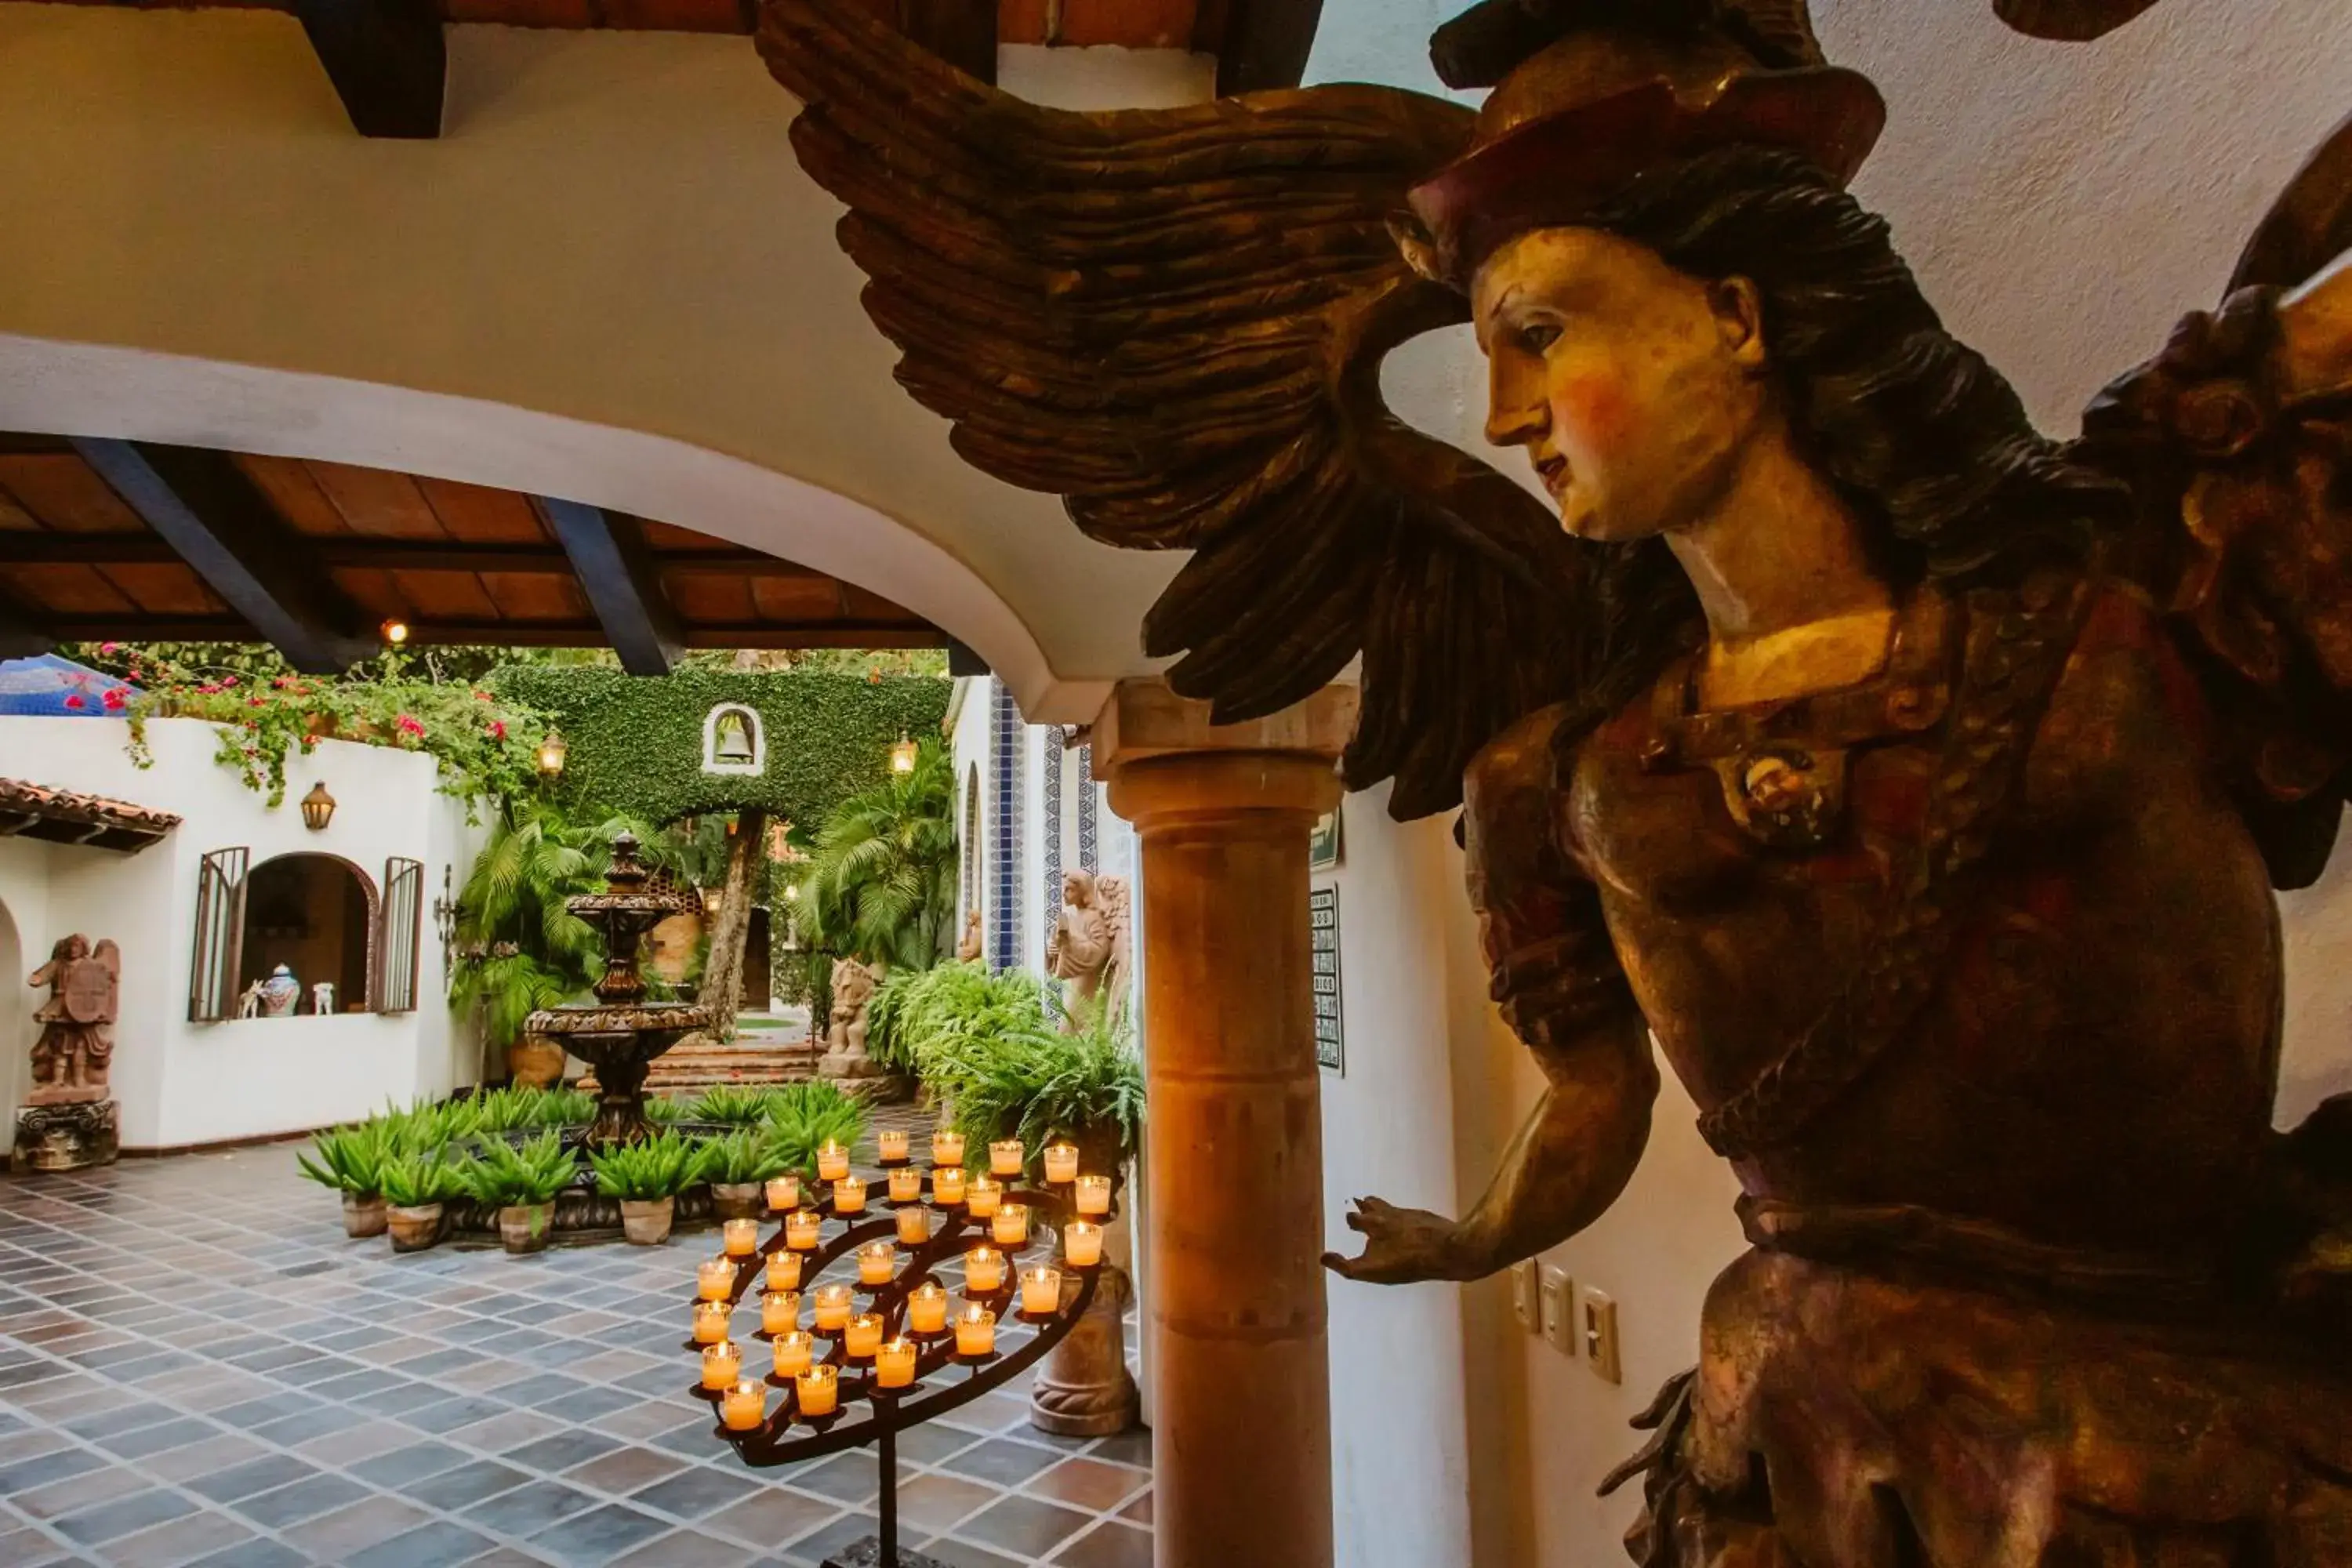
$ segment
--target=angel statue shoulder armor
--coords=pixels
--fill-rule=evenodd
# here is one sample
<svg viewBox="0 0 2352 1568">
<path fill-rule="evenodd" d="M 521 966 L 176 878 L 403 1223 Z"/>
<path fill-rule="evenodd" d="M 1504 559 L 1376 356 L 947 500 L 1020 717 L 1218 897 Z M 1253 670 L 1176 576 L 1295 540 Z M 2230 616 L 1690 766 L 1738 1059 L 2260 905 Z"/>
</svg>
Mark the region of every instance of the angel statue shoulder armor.
<svg viewBox="0 0 2352 1568">
<path fill-rule="evenodd" d="M 1544 1076 L 1542 1094 L 1481 1195 L 1459 1217 L 1363 1199 L 1348 1217 L 1362 1249 L 1325 1260 L 1343 1279 L 1389 1284 L 1476 1279 L 1559 1244 L 1611 1208 L 1643 1158 L 1664 1060 L 1737 1181 L 1748 1249 L 1715 1282 L 1702 1313 L 1699 1364 L 1648 1412 L 1633 1556 L 1653 1568 L 1904 1568 L 1911 1563 L 2337 1564 L 2352 1527 L 2352 1097 L 2275 1132 L 2284 980 L 2277 891 L 2319 874 L 2352 774 L 2352 129 L 2325 145 L 2252 239 L 2238 278 L 2061 443 L 2034 429 L 2009 383 L 1947 329 L 1877 217 L 1849 193 L 1887 117 L 1877 86 L 1828 58 L 1802 0 L 1485 0 L 1439 29 L 1432 61 L 1450 86 L 1491 89 L 1476 110 L 1394 89 L 1325 86 L 1147 112 L 1053 112 L 971 82 L 844 0 L 763 0 L 761 49 L 806 107 L 792 132 L 804 167 L 850 208 L 839 229 L 906 385 L 987 473 L 1061 497 L 1078 528 L 1114 545 L 1191 551 L 1143 628 L 1172 686 L 1230 719 L 1268 714 L 1357 667 L 1361 704 L 1344 773 L 1406 819 L 1455 808 L 1493 998 Z M 1410 336 L 1467 321 L 1487 368 L 1486 439 L 1522 452 L 1545 499 L 1399 422 L 1380 400 L 1381 359 Z M 2124 29 L 2155 0 L 1992 0 L 2010 26 L 2049 40 Z"/>
</svg>

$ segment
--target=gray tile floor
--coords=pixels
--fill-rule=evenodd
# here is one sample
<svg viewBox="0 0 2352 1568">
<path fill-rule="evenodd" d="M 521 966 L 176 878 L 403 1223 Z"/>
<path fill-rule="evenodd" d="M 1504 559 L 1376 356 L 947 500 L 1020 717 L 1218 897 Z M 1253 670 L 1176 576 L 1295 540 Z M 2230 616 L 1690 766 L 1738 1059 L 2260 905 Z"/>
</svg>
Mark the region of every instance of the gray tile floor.
<svg viewBox="0 0 2352 1568">
<path fill-rule="evenodd" d="M 709 1252 L 708 1236 L 683 1236 L 660 1249 L 606 1244 L 523 1258 L 450 1246 L 395 1258 L 384 1241 L 343 1238 L 331 1196 L 297 1179 L 291 1146 L 126 1163 L 97 1173 L 0 1180 L 0 1563 L 265 1568 L 304 1563 L 392 1568 L 548 1563 L 708 1568 L 754 1563 L 806 1566 L 872 1531 L 877 1466 L 870 1449 L 764 1472 L 747 1471 L 712 1435 L 709 1410 L 685 1392 L 694 1368 L 678 1348 L 693 1261 Z M 899 1494 L 905 1542 L 961 1568 L 1148 1568 L 1150 1557 L 1150 1435 L 1140 1430 L 1098 1440 L 1053 1439 L 1028 1427 L 1024 1399 L 1000 1392 L 902 1437 Z"/>
</svg>

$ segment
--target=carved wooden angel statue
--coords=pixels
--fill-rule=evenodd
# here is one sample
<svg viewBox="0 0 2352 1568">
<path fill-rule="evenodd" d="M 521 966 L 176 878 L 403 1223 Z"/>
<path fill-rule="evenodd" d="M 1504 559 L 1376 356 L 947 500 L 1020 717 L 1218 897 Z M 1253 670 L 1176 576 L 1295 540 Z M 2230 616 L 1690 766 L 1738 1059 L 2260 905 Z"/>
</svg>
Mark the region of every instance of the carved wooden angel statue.
<svg viewBox="0 0 2352 1568">
<path fill-rule="evenodd" d="M 34 1080 L 26 1103 L 37 1104 L 106 1098 L 113 1043 L 111 1027 L 117 1016 L 121 960 L 118 946 L 110 939 L 92 945 L 86 936 L 76 932 L 55 942 L 50 960 L 29 977 L 29 985 L 49 987 L 50 994 L 35 1011 L 34 1017 L 43 1027 L 31 1053 Z"/>
<path fill-rule="evenodd" d="M 1749 1241 L 1705 1304 L 1698 1373 L 1671 1383 L 1653 1414 L 1638 1561 L 1718 1568 L 2202 1564 L 2301 1568 L 2352 1561 L 2352 1098 L 2273 1133 L 2283 978 L 2274 889 L 2318 874 L 2352 773 L 2352 128 L 2326 148 L 2256 237 L 2228 304 L 2102 400 L 2076 447 L 2042 437 L 1996 371 L 1946 332 L 1876 219 L 1844 192 L 1884 118 L 1872 84 L 1823 60 L 1801 0 L 1490 0 L 1437 35 L 1440 75 L 1493 91 L 1478 113 L 1407 92 L 1336 86 L 1150 113 L 1053 114 L 979 87 L 825 0 L 767 0 L 762 49 L 809 108 L 793 128 L 803 163 L 852 207 L 840 230 L 913 395 L 954 420 L 958 450 L 993 475 L 1062 495 L 1079 527 L 1113 543 L 1194 551 L 1145 626 L 1175 686 L 1237 720 L 1295 702 L 1361 655 L 1362 718 L 1345 768 L 1411 816 L 1457 804 L 1495 997 L 1551 1084 L 1485 1195 L 1462 1220 L 1362 1202 L 1352 1279 L 1476 1279 L 1568 1238 L 1613 1203 L 1645 1146 L 1661 1047 L 1739 1179 Z M 1414 332 L 1469 318 L 1491 366 L 1488 438 L 1528 454 L 1554 510 L 1389 416 L 1377 392 L 1380 356 Z M 2086 33 L 2144 7 L 2125 0 L 2009 0 L 2014 19 Z"/>
<path fill-rule="evenodd" d="M 1118 878 L 1101 878 L 1085 869 L 1072 869 L 1063 876 L 1064 902 L 1047 941 L 1045 965 L 1048 974 L 1069 983 L 1070 1000 L 1075 1004 L 1093 1004 L 1098 996 L 1108 996 L 1117 1006 L 1126 971 L 1129 921 L 1125 883 Z M 1083 1009 L 1074 1007 L 1066 1016 L 1065 1027 L 1076 1032 Z"/>
</svg>

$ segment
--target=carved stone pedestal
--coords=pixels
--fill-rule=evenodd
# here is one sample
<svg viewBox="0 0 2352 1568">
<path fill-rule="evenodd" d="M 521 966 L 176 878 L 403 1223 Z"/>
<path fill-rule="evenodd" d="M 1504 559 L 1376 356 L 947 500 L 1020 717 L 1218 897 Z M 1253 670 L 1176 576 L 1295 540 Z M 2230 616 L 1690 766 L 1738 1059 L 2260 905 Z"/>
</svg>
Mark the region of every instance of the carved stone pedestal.
<svg viewBox="0 0 2352 1568">
<path fill-rule="evenodd" d="M 112 1099 L 90 1099 L 25 1105 L 18 1112 L 9 1170 L 14 1173 L 68 1171 L 115 1163 L 118 1156 L 118 1106 Z"/>
<path fill-rule="evenodd" d="M 1131 1289 L 1122 1270 L 1106 1265 L 1096 1296 L 1070 1334 L 1051 1352 L 1033 1382 L 1030 1421 L 1035 1429 L 1061 1436 L 1105 1436 L 1125 1430 L 1136 1422 L 1139 1394 L 1126 1363 L 1122 1314 Z M 1065 1289 L 1076 1289 L 1076 1279 L 1066 1276 Z"/>
</svg>

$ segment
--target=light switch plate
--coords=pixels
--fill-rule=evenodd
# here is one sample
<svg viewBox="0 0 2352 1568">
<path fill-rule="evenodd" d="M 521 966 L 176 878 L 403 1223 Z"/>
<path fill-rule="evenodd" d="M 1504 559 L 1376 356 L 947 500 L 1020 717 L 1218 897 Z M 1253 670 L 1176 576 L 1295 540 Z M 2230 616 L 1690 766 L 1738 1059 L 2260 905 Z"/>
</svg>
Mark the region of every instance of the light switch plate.
<svg viewBox="0 0 2352 1568">
<path fill-rule="evenodd" d="M 1532 1336 L 1541 1332 L 1541 1311 L 1538 1299 L 1538 1263 L 1532 1258 L 1523 1260 L 1512 1266 L 1510 1272 L 1514 1312 L 1524 1330 Z"/>
<path fill-rule="evenodd" d="M 1616 1302 L 1606 1292 L 1588 1287 L 1579 1290 L 1576 1303 L 1579 1331 L 1588 1366 L 1597 1375 L 1612 1384 L 1622 1383 Z"/>
<path fill-rule="evenodd" d="M 1548 1265 L 1541 1270 L 1540 1282 L 1541 1332 L 1548 1342 L 1563 1354 L 1573 1358 L 1577 1353 L 1573 1310 L 1575 1294 L 1573 1283 L 1563 1268 Z"/>
</svg>

